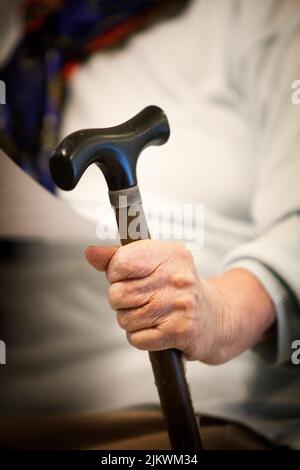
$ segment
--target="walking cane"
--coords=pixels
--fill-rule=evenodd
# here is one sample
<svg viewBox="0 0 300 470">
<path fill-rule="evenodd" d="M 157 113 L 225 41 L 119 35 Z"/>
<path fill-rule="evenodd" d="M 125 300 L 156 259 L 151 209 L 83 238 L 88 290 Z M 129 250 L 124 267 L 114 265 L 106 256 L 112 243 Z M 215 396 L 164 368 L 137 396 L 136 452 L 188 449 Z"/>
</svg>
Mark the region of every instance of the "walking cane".
<svg viewBox="0 0 300 470">
<path fill-rule="evenodd" d="M 136 174 L 136 166 L 139 155 L 146 146 L 163 144 L 168 140 L 170 132 L 167 117 L 161 109 L 155 106 L 149 106 L 128 121 L 118 126 L 104 129 L 88 129 L 75 132 L 66 137 L 55 149 L 50 160 L 50 169 L 54 181 L 61 189 L 68 190 L 74 189 L 82 175 L 93 162 L 101 169 L 105 177 L 109 190 L 109 195 L 111 203 L 114 208 L 121 237 L 122 246 L 135 240 L 129 232 L 130 220 L 139 213 L 140 232 L 139 239 L 146 239 L 150 237 L 142 205 Z M 181 351 L 174 349 L 149 352 L 150 359 L 171 445 L 173 450 L 182 450 L 196 451 L 202 448 L 198 422 L 195 415 L 185 374 Z M 126 219 L 126 236 L 121 228 L 120 223 Z"/>
</svg>

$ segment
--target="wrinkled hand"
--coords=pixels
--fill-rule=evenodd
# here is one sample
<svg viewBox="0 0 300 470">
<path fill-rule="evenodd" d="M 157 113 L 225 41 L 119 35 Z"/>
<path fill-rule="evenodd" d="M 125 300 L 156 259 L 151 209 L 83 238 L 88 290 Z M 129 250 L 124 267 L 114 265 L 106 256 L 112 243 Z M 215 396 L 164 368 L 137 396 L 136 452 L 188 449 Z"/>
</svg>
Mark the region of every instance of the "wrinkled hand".
<svg viewBox="0 0 300 470">
<path fill-rule="evenodd" d="M 173 348 L 180 349 L 189 360 L 200 360 L 209 364 L 220 364 L 246 349 L 258 340 L 262 332 L 266 329 L 265 324 L 258 332 L 254 327 L 247 328 L 240 319 L 243 315 L 237 315 L 236 310 L 229 300 L 228 289 L 218 286 L 217 282 L 209 282 L 199 278 L 191 253 L 182 246 L 174 243 L 165 243 L 145 239 L 122 247 L 104 247 L 100 246 L 90 247 L 86 250 L 86 257 L 90 264 L 99 271 L 105 271 L 110 285 L 108 296 L 111 307 L 117 312 L 117 322 L 126 332 L 129 343 L 142 350 L 159 350 Z"/>
</svg>

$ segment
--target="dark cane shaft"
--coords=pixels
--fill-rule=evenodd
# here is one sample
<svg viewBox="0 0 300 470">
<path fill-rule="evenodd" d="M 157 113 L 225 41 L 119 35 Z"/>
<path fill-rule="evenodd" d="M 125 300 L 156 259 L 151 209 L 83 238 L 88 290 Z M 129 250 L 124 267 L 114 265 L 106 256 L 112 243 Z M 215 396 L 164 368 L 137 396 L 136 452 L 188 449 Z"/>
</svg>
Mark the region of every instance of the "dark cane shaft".
<svg viewBox="0 0 300 470">
<path fill-rule="evenodd" d="M 150 359 L 165 421 L 167 428 L 172 449 L 178 451 L 188 450 L 191 451 L 197 451 L 202 449 L 199 427 L 193 408 L 191 397 L 185 374 L 181 351 L 173 349 L 149 352 Z M 138 188 L 136 187 L 137 200 L 134 196 L 134 188 L 131 188 L 130 192 L 123 192 L 124 196 L 122 196 L 122 191 L 110 192 L 110 199 L 114 207 L 120 234 L 121 244 L 124 245 L 138 240 L 150 238 L 147 223 L 139 196 Z"/>
</svg>

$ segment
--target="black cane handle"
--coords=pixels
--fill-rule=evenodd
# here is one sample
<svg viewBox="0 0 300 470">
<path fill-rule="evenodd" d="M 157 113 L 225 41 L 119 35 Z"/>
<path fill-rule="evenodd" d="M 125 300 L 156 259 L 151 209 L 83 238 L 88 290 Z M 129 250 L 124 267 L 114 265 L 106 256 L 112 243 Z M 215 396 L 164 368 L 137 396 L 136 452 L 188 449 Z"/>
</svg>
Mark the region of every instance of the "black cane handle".
<svg viewBox="0 0 300 470">
<path fill-rule="evenodd" d="M 53 180 L 61 189 L 68 190 L 74 189 L 86 169 L 93 163 L 97 164 L 105 176 L 109 190 L 118 190 L 128 188 L 137 185 L 136 168 L 138 158 L 143 149 L 151 145 L 161 145 L 168 140 L 170 132 L 167 119 L 163 111 L 156 106 L 148 106 L 134 117 L 121 125 L 103 129 L 86 129 L 77 131 L 67 136 L 54 150 L 49 163 Z"/>
<path fill-rule="evenodd" d="M 75 132 L 66 137 L 55 149 L 50 160 L 50 169 L 54 182 L 62 189 L 69 190 L 74 188 L 84 172 L 90 164 L 96 163 L 103 173 L 108 185 L 110 199 L 115 211 L 120 233 L 120 238 L 123 245 L 137 240 L 150 238 L 137 184 L 136 167 L 138 156 L 144 148 L 150 145 L 161 145 L 168 140 L 170 131 L 167 117 L 161 109 L 155 106 L 149 106 L 124 124 L 106 129 L 88 129 Z M 193 408 L 189 389 L 185 375 L 181 353 L 176 349 L 161 351 L 149 352 L 153 371 L 171 444 L 173 450 L 182 450 L 196 451 L 202 448 L 198 424 Z M 137 235 L 131 226 L 131 221 L 136 215 L 136 210 L 140 211 L 140 230 Z M 126 233 L 122 233 L 125 227 Z"/>
</svg>

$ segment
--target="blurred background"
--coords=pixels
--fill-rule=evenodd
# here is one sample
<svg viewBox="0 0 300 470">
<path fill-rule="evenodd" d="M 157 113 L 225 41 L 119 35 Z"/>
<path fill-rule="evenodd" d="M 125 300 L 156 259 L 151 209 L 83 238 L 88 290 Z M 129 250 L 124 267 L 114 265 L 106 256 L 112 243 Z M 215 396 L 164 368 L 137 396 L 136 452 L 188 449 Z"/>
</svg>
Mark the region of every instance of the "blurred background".
<svg viewBox="0 0 300 470">
<path fill-rule="evenodd" d="M 98 206 L 109 208 L 106 183 L 98 168 L 90 167 L 74 191 L 67 193 L 56 188 L 50 176 L 48 164 L 52 150 L 61 138 L 78 129 L 111 127 L 126 121 L 147 105 L 155 104 L 163 108 L 170 121 L 171 137 L 166 147 L 146 149 L 139 162 L 138 174 L 145 207 L 169 207 L 173 204 L 203 204 L 205 208 L 204 246 L 193 246 L 194 259 L 200 275 L 207 278 L 223 272 L 233 266 L 242 266 L 256 275 L 271 293 L 274 282 L 281 294 L 272 300 L 278 305 L 279 319 L 288 317 L 289 322 L 278 342 L 270 341 L 217 368 L 198 363 L 187 363 L 187 371 L 197 411 L 241 422 L 278 443 L 299 446 L 300 439 L 299 374 L 289 363 L 290 342 L 299 336 L 299 252 L 299 187 L 300 107 L 291 102 L 292 83 L 299 78 L 300 10 L 298 0 L 223 0 L 68 0 L 2 0 L 0 4 L 0 77 L 6 88 L 6 104 L 0 104 L 0 210 L 1 301 L 0 338 L 6 343 L 7 364 L 0 367 L 0 416 L 56 414 L 70 412 L 98 413 L 134 406 L 159 405 L 147 354 L 129 346 L 108 304 L 106 279 L 87 265 L 83 254 L 86 246 L 98 243 L 95 226 L 106 223 Z"/>
</svg>

